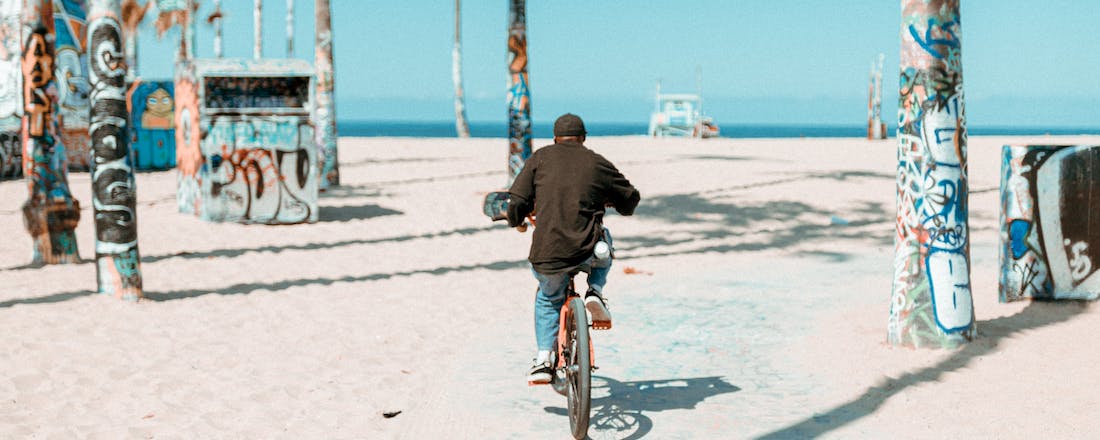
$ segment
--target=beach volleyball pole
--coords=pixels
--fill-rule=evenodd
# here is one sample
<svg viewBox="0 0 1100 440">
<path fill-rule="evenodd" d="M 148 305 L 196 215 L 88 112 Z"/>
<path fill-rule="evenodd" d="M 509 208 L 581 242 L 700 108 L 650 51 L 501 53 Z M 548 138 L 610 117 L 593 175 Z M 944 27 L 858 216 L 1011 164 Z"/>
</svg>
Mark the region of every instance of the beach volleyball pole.
<svg viewBox="0 0 1100 440">
<path fill-rule="evenodd" d="M 462 80 L 460 31 L 461 29 L 461 0 L 455 0 L 455 32 L 454 43 L 452 53 L 452 76 L 455 89 L 455 97 L 456 131 L 459 138 L 466 138 L 470 137 L 469 127 L 467 123 Z"/>
<path fill-rule="evenodd" d="M 126 78 L 127 66 L 123 60 L 123 45 L 120 0 L 91 0 L 88 12 L 89 21 L 86 38 L 89 49 L 89 72 L 91 83 L 91 123 L 89 129 L 93 153 L 91 173 L 95 229 L 95 253 L 99 293 L 111 294 L 120 299 L 135 301 L 143 296 L 138 247 L 136 215 L 136 185 L 129 158 L 128 114 L 126 100 Z"/>
<path fill-rule="evenodd" d="M 961 56 L 959 0 L 902 0 L 897 183 L 896 249 L 892 295 L 888 327 L 888 342 L 894 345 L 917 347 L 953 347 L 971 340 L 975 332 L 969 265 L 968 192 L 966 149 L 967 137 L 965 124 Z"/>
<path fill-rule="evenodd" d="M 323 190 L 329 187 L 339 185 L 339 178 L 336 117 L 336 111 L 334 99 L 334 41 L 331 20 L 330 0 L 315 0 L 315 53 L 316 87 L 315 142 L 319 149 L 320 167 L 320 188 Z"/>
<path fill-rule="evenodd" d="M 509 0 L 509 21 L 508 52 L 509 79 L 508 98 L 509 131 L 508 186 L 510 186 L 532 152 L 531 137 L 530 98 L 527 64 L 528 59 L 526 35 L 526 21 L 525 0 Z"/>
<path fill-rule="evenodd" d="M 22 206 L 25 227 L 33 239 L 32 264 L 70 263 L 79 261 L 75 230 L 80 217 L 79 202 L 72 197 L 67 180 L 67 160 L 63 145 L 59 142 L 55 117 L 55 56 L 52 6 L 50 0 L 23 0 L 23 23 L 30 31 L 23 34 L 22 47 L 23 100 L 24 112 L 22 117 L 21 138 L 23 146 L 23 171 L 28 187 L 28 199 Z"/>
</svg>

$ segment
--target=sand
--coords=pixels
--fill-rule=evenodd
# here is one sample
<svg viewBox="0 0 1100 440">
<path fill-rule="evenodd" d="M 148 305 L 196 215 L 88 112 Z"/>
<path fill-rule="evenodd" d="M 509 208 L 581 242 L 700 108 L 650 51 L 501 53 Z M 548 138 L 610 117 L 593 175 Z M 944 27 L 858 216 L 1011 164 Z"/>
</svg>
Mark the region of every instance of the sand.
<svg viewBox="0 0 1100 440">
<path fill-rule="evenodd" d="M 530 236 L 490 222 L 479 212 L 482 195 L 505 184 L 506 141 L 498 139 L 341 138 L 341 186 L 321 196 L 320 223 L 288 226 L 212 224 L 175 212 L 175 171 L 138 174 L 140 247 L 147 300 L 129 304 L 95 293 L 95 268 L 89 263 L 28 269 L 31 244 L 17 212 L 27 193 L 22 181 L 0 182 L 0 296 L 0 438 L 349 438 L 567 438 L 565 400 L 546 387 L 528 387 L 522 377 L 533 354 L 532 296 L 536 286 L 525 260 Z M 587 144 L 614 161 L 643 194 L 635 217 L 609 216 L 618 257 L 607 290 L 616 328 L 593 334 L 597 357 L 591 438 L 1005 438 L 1088 438 L 1100 432 L 1098 352 L 1088 340 L 1100 331 L 1100 309 L 1081 303 L 997 303 L 999 146 L 1008 143 L 1098 143 L 1100 137 L 970 137 L 972 281 L 979 337 L 959 350 L 912 350 L 885 345 L 893 262 L 895 142 L 855 139 L 654 140 L 641 137 L 591 138 Z M 76 196 L 86 208 L 77 232 L 82 257 L 94 257 L 89 176 L 84 173 L 69 176 Z"/>
</svg>

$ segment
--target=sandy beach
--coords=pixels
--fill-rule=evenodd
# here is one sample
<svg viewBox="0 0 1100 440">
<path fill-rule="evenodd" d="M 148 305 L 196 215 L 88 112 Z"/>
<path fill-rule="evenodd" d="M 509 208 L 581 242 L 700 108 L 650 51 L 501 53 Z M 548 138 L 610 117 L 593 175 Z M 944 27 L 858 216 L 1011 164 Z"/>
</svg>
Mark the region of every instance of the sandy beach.
<svg viewBox="0 0 1100 440">
<path fill-rule="evenodd" d="M 320 223 L 285 226 L 213 224 L 176 212 L 176 171 L 138 173 L 139 232 L 146 300 L 133 304 L 96 294 L 89 174 L 70 174 L 70 185 L 84 209 L 77 233 L 83 264 L 28 268 L 31 246 L 18 209 L 27 196 L 24 181 L 0 182 L 0 315 L 0 438 L 69 438 L 552 439 L 569 437 L 564 399 L 546 387 L 528 387 L 523 376 L 534 353 L 532 302 L 536 285 L 525 259 L 531 236 L 488 221 L 480 211 L 482 195 L 505 185 L 507 141 L 496 139 L 340 138 L 341 186 L 321 195 Z M 587 144 L 613 161 L 643 194 L 634 217 L 608 216 L 618 253 L 607 290 L 616 328 L 593 334 L 596 351 L 591 437 L 596 439 L 795 438 L 1089 438 L 1100 432 L 1098 351 L 1079 338 L 1100 332 L 1100 308 L 1079 302 L 997 302 L 999 174 L 1001 145 L 1099 143 L 1100 137 L 971 137 L 969 141 L 971 265 L 978 338 L 958 350 L 911 350 L 885 344 L 894 254 L 896 142 L 858 139 L 651 139 L 643 137 L 592 137 Z"/>
</svg>

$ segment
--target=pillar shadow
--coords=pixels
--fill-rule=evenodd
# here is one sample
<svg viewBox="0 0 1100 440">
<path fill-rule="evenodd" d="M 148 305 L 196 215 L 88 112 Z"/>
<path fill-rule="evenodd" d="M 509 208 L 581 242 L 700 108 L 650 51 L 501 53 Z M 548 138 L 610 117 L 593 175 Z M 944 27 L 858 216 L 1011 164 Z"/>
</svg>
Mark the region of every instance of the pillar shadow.
<svg viewBox="0 0 1100 440">
<path fill-rule="evenodd" d="M 950 357 L 935 365 L 900 375 L 896 378 L 886 377 L 867 389 L 858 397 L 822 413 L 816 413 L 797 423 L 758 437 L 764 439 L 816 438 L 875 412 L 886 400 L 909 387 L 940 380 L 944 374 L 965 368 L 972 360 L 992 354 L 1006 338 L 1021 336 L 1027 331 L 1070 320 L 1088 309 L 1089 303 L 1081 301 L 1033 301 L 1024 309 L 1015 315 L 976 322 L 979 336 L 973 341 L 957 351 Z"/>
<path fill-rule="evenodd" d="M 481 270 L 501 271 L 527 267 L 529 263 L 525 260 L 502 260 L 489 263 L 469 265 L 446 266 L 429 269 L 416 270 L 330 278 L 305 278 L 271 282 L 240 283 L 221 288 L 209 289 L 186 289 L 171 291 L 159 291 L 145 290 L 143 301 L 167 301 L 197 297 L 214 294 L 221 295 L 231 295 L 250 294 L 257 291 L 277 292 L 294 287 L 317 285 L 330 285 L 341 282 L 358 282 L 380 280 L 424 274 L 429 275 L 443 275 L 448 273 Z M 7 308 L 20 304 L 40 304 L 55 303 L 96 294 L 88 290 L 57 293 L 41 297 L 21 298 L 0 302 L 0 308 Z"/>
<path fill-rule="evenodd" d="M 349 206 L 320 206 L 319 211 L 319 222 L 345 222 L 357 220 L 363 220 L 378 217 L 392 215 L 400 215 L 404 214 L 403 212 L 383 207 L 373 204 L 365 204 L 367 205 Z"/>
<path fill-rule="evenodd" d="M 627 439 L 641 439 L 653 429 L 653 421 L 645 413 L 682 409 L 693 409 L 705 399 L 716 395 L 740 391 L 740 388 L 729 383 L 717 376 L 709 377 L 621 382 L 604 376 L 592 376 L 592 396 L 600 396 L 592 399 L 592 413 L 590 419 L 590 430 L 613 431 L 616 438 Z M 567 417 L 567 407 L 545 407 L 546 412 Z"/>
</svg>

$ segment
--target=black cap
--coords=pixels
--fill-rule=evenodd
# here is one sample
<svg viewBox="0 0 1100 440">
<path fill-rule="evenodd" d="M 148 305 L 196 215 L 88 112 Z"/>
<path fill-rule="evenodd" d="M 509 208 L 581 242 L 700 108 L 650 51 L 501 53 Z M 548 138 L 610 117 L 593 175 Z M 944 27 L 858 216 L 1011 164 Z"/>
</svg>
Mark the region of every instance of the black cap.
<svg viewBox="0 0 1100 440">
<path fill-rule="evenodd" d="M 561 116 L 555 121 L 553 131 L 554 136 L 582 136 L 586 135 L 586 130 L 583 122 L 579 116 L 569 113 L 568 113 Z"/>
</svg>

